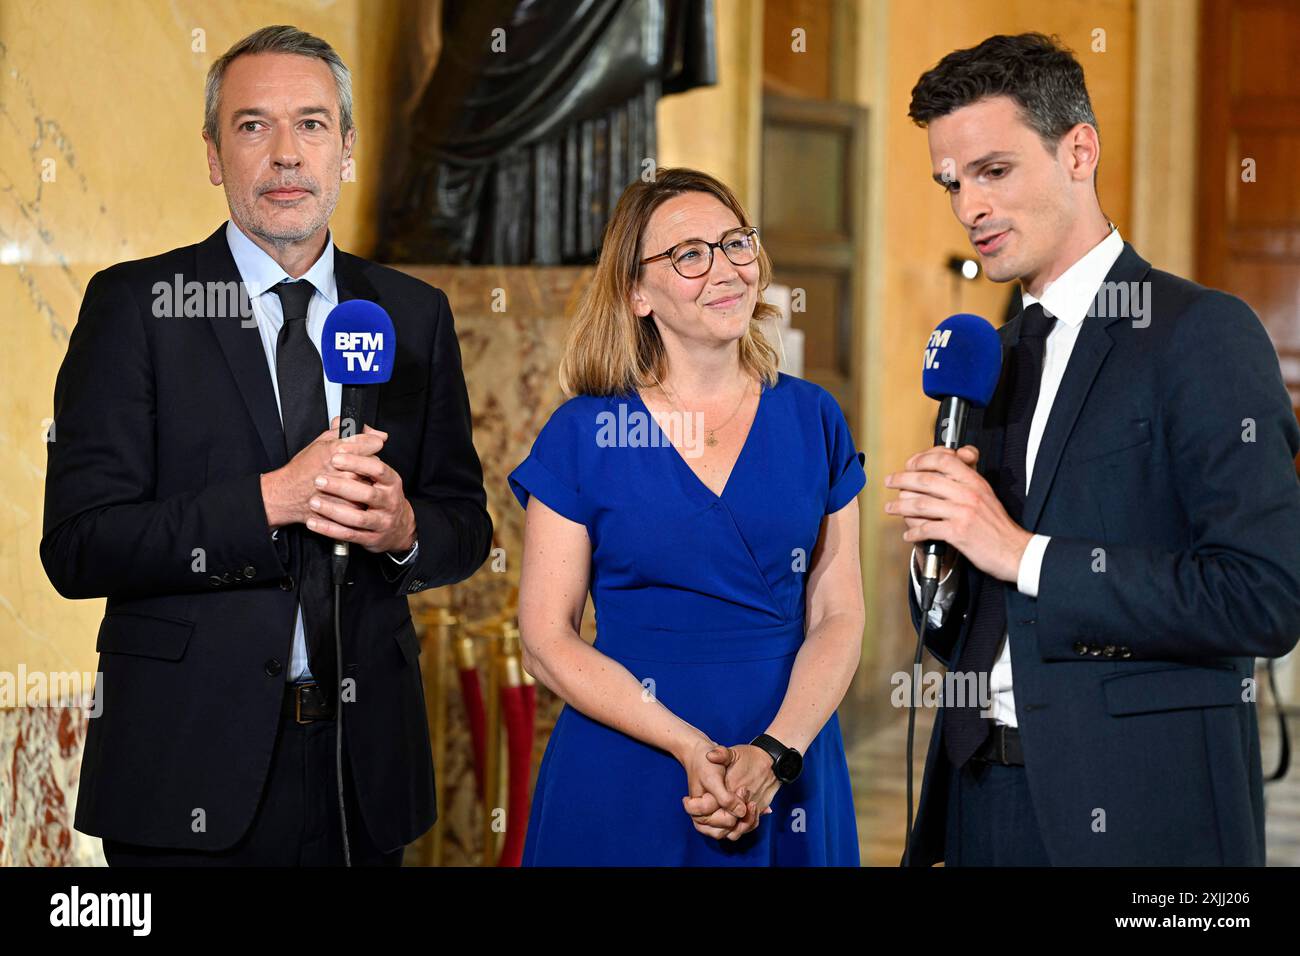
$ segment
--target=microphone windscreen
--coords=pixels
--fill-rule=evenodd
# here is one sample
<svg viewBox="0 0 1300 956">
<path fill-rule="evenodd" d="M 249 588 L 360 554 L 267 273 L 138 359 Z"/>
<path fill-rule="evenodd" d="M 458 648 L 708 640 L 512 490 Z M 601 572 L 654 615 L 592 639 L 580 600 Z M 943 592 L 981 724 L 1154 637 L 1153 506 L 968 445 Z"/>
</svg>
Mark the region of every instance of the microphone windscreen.
<svg viewBox="0 0 1300 956">
<path fill-rule="evenodd" d="M 381 306 L 368 300 L 355 299 L 342 302 L 331 311 L 326 320 L 321 341 L 321 353 L 324 372 L 328 381 L 345 385 L 363 385 L 385 383 L 391 378 L 396 352 L 394 327 L 391 318 Z"/>
<path fill-rule="evenodd" d="M 971 314 L 954 314 L 943 321 L 932 334 L 925 349 L 923 375 L 923 388 L 926 395 L 936 400 L 951 397 L 966 399 L 973 407 L 985 407 L 991 399 L 1000 375 L 1002 359 L 1001 341 L 996 329 L 984 318 Z"/>
</svg>

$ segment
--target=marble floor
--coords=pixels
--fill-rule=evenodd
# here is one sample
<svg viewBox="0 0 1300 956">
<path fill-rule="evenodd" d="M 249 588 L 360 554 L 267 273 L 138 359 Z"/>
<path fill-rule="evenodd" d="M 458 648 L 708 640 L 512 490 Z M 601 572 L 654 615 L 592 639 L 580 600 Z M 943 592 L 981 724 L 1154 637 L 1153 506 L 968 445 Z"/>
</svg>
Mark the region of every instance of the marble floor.
<svg viewBox="0 0 1300 956">
<path fill-rule="evenodd" d="M 864 866 L 898 866 L 901 856 L 906 825 L 905 776 L 906 714 L 858 742 L 848 753 L 857 811 L 861 859 Z M 1269 866 L 1300 866 L 1300 754 L 1300 741 L 1293 740 L 1292 768 L 1285 780 L 1265 784 L 1267 861 Z M 914 799 L 919 798 L 922 771 L 933 722 L 933 711 L 922 711 L 917 714 L 914 756 Z M 1279 747 L 1276 717 L 1271 713 L 1260 715 L 1263 768 L 1266 775 L 1276 769 Z M 1300 729 L 1300 721 L 1291 720 L 1293 738 Z"/>
</svg>

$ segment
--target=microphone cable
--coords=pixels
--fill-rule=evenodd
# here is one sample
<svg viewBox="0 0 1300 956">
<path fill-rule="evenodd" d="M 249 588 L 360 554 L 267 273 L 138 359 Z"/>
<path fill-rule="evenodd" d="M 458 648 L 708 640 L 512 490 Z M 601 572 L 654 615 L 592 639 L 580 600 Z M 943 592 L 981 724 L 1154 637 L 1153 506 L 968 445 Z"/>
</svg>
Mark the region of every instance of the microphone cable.
<svg viewBox="0 0 1300 956">
<path fill-rule="evenodd" d="M 1276 769 L 1265 779 L 1264 783 L 1271 783 L 1285 778 L 1289 770 L 1291 750 L 1287 716 L 1288 708 L 1278 690 L 1275 672 L 1275 659 L 1268 659 L 1265 666 L 1268 684 L 1277 713 L 1280 744 L 1279 762 Z"/>
<path fill-rule="evenodd" d="M 913 765 L 916 705 L 920 692 L 919 679 L 924 649 L 924 637 L 928 629 L 929 613 L 937 591 L 937 581 L 926 579 L 921 602 L 921 619 L 913 662 L 912 672 L 909 676 L 910 697 L 908 707 L 908 721 L 906 751 L 906 801 L 907 805 L 905 842 L 902 867 L 910 867 L 911 840 L 913 831 Z"/>
<path fill-rule="evenodd" d="M 351 867 L 350 849 L 344 793 L 343 754 L 344 720 L 343 713 L 343 666 L 341 634 L 341 615 L 342 587 L 347 565 L 347 552 L 340 557 L 336 551 L 332 556 L 333 602 L 333 619 L 336 668 L 336 781 L 344 863 L 345 867 Z"/>
</svg>

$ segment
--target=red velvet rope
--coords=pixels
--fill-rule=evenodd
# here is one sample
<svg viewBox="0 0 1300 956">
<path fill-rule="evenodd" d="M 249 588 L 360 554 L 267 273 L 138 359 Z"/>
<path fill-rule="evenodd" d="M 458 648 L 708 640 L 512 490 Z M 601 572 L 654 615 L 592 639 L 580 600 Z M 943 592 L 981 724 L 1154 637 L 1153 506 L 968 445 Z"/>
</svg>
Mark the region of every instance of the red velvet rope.
<svg viewBox="0 0 1300 956">
<path fill-rule="evenodd" d="M 458 673 L 462 698 L 465 707 L 472 745 L 472 761 L 477 795 L 482 798 L 485 790 L 484 781 L 486 723 L 483 698 L 478 671 L 473 667 L 458 669 Z"/>
</svg>

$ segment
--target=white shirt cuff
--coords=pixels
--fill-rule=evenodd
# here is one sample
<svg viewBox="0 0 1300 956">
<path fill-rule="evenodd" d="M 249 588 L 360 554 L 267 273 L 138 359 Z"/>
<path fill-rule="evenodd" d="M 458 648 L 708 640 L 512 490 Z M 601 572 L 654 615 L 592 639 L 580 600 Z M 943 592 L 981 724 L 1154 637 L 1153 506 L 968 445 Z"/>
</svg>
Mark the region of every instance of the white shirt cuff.
<svg viewBox="0 0 1300 956">
<path fill-rule="evenodd" d="M 386 552 L 390 558 L 396 563 L 400 565 L 406 564 L 415 558 L 418 552 L 418 539 L 410 551 L 405 557 L 399 558 L 392 552 Z"/>
<path fill-rule="evenodd" d="M 1035 534 L 1027 545 L 1020 561 L 1017 577 L 1017 590 L 1021 593 L 1033 598 L 1038 598 L 1040 575 L 1046 549 L 1050 541 L 1050 536 Z"/>
<path fill-rule="evenodd" d="M 956 595 L 956 586 L 950 582 L 951 575 L 956 566 L 956 561 L 940 579 L 934 602 L 927 617 L 931 626 L 937 628 L 942 627 L 944 618 L 951 607 Z M 918 604 L 922 597 L 921 587 L 916 569 L 916 563 L 913 556 L 909 556 L 908 561 L 911 579 Z"/>
</svg>

